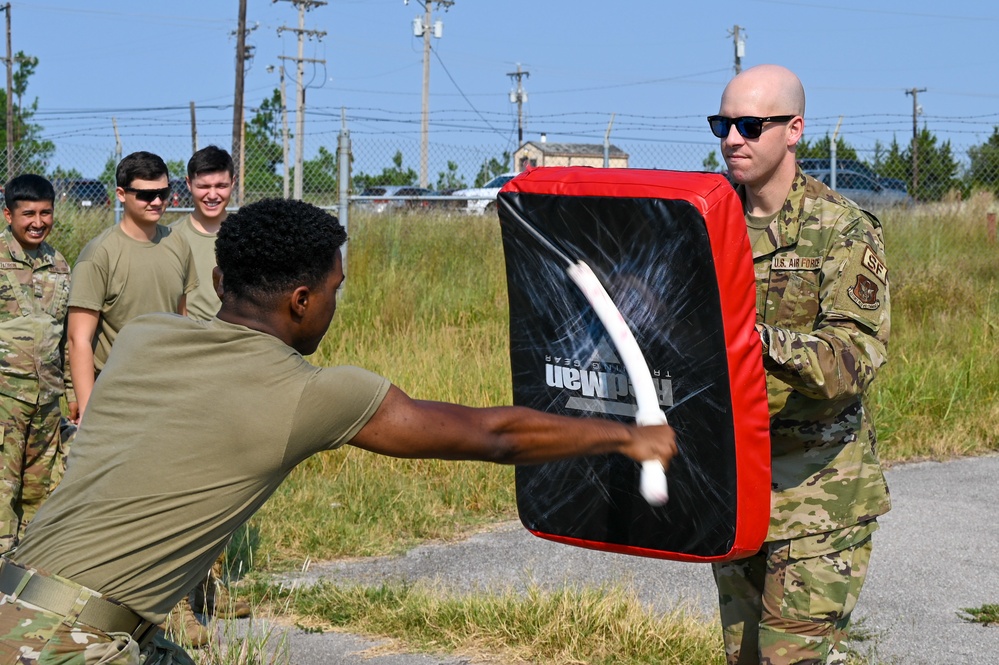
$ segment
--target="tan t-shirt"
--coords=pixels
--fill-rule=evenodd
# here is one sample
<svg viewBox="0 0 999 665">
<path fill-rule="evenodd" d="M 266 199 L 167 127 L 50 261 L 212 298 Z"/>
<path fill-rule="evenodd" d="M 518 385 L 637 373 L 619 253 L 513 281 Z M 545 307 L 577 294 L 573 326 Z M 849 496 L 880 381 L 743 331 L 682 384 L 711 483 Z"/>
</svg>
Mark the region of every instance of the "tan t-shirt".
<svg viewBox="0 0 999 665">
<path fill-rule="evenodd" d="M 212 272 L 217 264 L 215 253 L 215 235 L 204 233 L 195 228 L 189 215 L 169 225 L 188 241 L 192 251 L 200 285 L 188 294 L 187 301 L 188 316 L 200 320 L 209 320 L 217 314 L 221 306 L 221 302 L 214 288 L 212 277 Z"/>
<path fill-rule="evenodd" d="M 63 576 L 119 601 L 151 621 L 160 622 L 175 604 L 207 573 L 237 527 L 246 521 L 269 497 L 295 465 L 319 451 L 335 448 L 349 441 L 368 422 L 389 389 L 388 380 L 356 367 L 317 368 L 275 337 L 215 319 L 203 323 L 176 315 L 154 314 L 135 318 L 119 335 L 113 353 L 96 385 L 71 453 L 66 476 L 29 525 L 13 558 L 20 564 Z"/>
<path fill-rule="evenodd" d="M 176 312 L 180 298 L 198 285 L 198 276 L 190 246 L 182 236 L 165 226 L 157 225 L 155 239 L 150 242 L 134 240 L 116 225 L 99 234 L 85 246 L 73 269 L 69 305 L 99 312 L 100 316 L 94 342 L 95 369 L 102 370 L 117 335 L 126 322 L 140 315 L 155 312 Z"/>
</svg>

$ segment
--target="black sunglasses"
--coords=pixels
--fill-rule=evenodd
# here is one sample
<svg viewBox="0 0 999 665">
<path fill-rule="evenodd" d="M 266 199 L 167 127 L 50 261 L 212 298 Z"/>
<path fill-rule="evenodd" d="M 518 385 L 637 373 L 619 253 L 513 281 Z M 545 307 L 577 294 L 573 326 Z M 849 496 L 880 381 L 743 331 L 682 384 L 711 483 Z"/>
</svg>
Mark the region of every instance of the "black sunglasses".
<svg viewBox="0 0 999 665">
<path fill-rule="evenodd" d="M 787 115 L 764 117 L 745 116 L 736 118 L 731 118 L 719 115 L 714 115 L 707 118 L 712 133 L 718 138 L 724 138 L 728 136 L 731 126 L 735 125 L 738 132 L 743 138 L 754 139 L 761 137 L 764 123 L 771 122 L 788 122 L 798 116 L 794 115 Z"/>
<path fill-rule="evenodd" d="M 171 190 L 170 186 L 160 189 L 140 189 L 129 187 L 123 187 L 125 192 L 134 193 L 137 200 L 148 203 L 151 203 L 158 198 L 162 201 L 166 201 L 170 194 Z"/>
</svg>

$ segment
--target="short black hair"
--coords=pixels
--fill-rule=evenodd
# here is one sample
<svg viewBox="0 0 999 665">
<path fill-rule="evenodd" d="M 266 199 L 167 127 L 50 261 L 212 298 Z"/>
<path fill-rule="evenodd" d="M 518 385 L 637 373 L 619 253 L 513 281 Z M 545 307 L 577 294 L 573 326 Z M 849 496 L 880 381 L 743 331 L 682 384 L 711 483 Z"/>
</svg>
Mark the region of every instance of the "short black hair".
<svg viewBox="0 0 999 665">
<path fill-rule="evenodd" d="M 128 187 L 137 179 L 146 180 L 156 180 L 164 176 L 169 177 L 169 171 L 163 159 L 158 155 L 144 151 L 138 151 L 128 155 L 119 162 L 116 171 L 116 185 L 123 188 Z"/>
<path fill-rule="evenodd" d="M 214 145 L 210 145 L 195 152 L 187 163 L 187 177 L 193 179 L 198 175 L 226 171 L 231 178 L 234 174 L 234 164 L 231 155 L 226 150 Z"/>
<path fill-rule="evenodd" d="M 311 204 L 300 201 L 271 198 L 252 203 L 229 215 L 220 228 L 215 242 L 216 261 L 222 275 L 225 296 L 264 300 L 287 292 L 301 285 L 315 288 L 323 282 L 334 268 L 337 250 L 347 241 L 346 231 L 336 217 Z"/>
<path fill-rule="evenodd" d="M 55 203 L 55 190 L 50 181 L 42 176 L 34 174 L 23 174 L 13 178 L 4 186 L 5 207 L 13 213 L 18 202 L 27 201 L 33 202 L 42 201 Z"/>
</svg>

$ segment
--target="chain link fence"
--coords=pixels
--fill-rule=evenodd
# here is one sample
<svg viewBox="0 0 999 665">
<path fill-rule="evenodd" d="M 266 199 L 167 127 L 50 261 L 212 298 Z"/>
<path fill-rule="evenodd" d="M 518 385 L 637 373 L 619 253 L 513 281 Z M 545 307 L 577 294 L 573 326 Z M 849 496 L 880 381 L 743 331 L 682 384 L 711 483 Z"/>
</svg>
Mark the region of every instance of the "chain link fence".
<svg viewBox="0 0 999 665">
<path fill-rule="evenodd" d="M 174 191 L 166 222 L 190 211 L 191 201 L 183 183 L 187 161 L 194 147 L 189 137 L 148 135 L 117 141 L 114 137 L 76 136 L 40 137 L 25 146 L 17 146 L 9 161 L 5 149 L 0 164 L 6 182 L 8 173 L 36 172 L 48 176 L 57 188 L 57 237 L 68 247 L 67 255 L 75 257 L 76 247 L 117 220 L 114 169 L 121 156 L 140 149 L 157 153 L 167 162 Z M 914 158 L 911 143 L 858 148 L 836 142 L 836 189 L 876 210 L 880 201 L 862 201 L 863 189 L 892 193 L 893 201 L 920 203 L 961 200 L 980 190 L 999 194 L 999 132 L 997 128 L 989 140 L 972 146 L 939 141 L 925 129 L 918 139 Z M 426 157 L 425 188 L 444 195 L 484 184 L 498 174 L 519 170 L 525 164 L 548 165 L 581 164 L 603 166 L 603 143 L 563 143 L 534 140 L 525 142 L 526 151 L 501 140 L 472 145 L 447 143 L 431 136 Z M 424 179 L 420 136 L 384 133 L 365 126 L 350 132 L 350 201 L 361 202 L 364 190 L 375 185 L 421 185 Z M 250 131 L 249 124 L 240 169 L 242 176 L 234 194 L 234 204 L 290 195 L 294 190 L 293 144 L 285 148 L 279 134 Z M 611 165 L 635 168 L 720 171 L 724 169 L 717 141 L 708 135 L 703 141 L 612 140 L 608 152 Z M 318 123 L 306 136 L 302 174 L 303 199 L 330 208 L 340 204 L 338 145 L 341 123 Z M 821 137 L 799 144 L 799 160 L 803 167 L 831 184 L 830 139 Z M 199 136 L 199 147 L 211 144 L 229 148 L 229 136 Z M 890 201 L 882 192 L 881 204 Z"/>
</svg>

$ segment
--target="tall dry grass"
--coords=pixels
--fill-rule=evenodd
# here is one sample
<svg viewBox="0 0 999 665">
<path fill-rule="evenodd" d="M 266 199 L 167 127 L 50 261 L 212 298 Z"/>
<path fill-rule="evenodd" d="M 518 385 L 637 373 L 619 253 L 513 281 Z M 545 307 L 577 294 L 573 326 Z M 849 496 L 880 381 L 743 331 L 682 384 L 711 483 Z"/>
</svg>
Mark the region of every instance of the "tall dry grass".
<svg viewBox="0 0 999 665">
<path fill-rule="evenodd" d="M 947 457 L 995 451 L 999 444 L 999 245 L 989 243 L 986 230 L 986 213 L 996 209 L 991 194 L 980 194 L 965 202 L 942 203 L 929 210 L 897 211 L 883 218 L 892 291 L 892 328 L 888 365 L 877 378 L 872 395 L 883 458 L 889 461 Z"/>
</svg>

